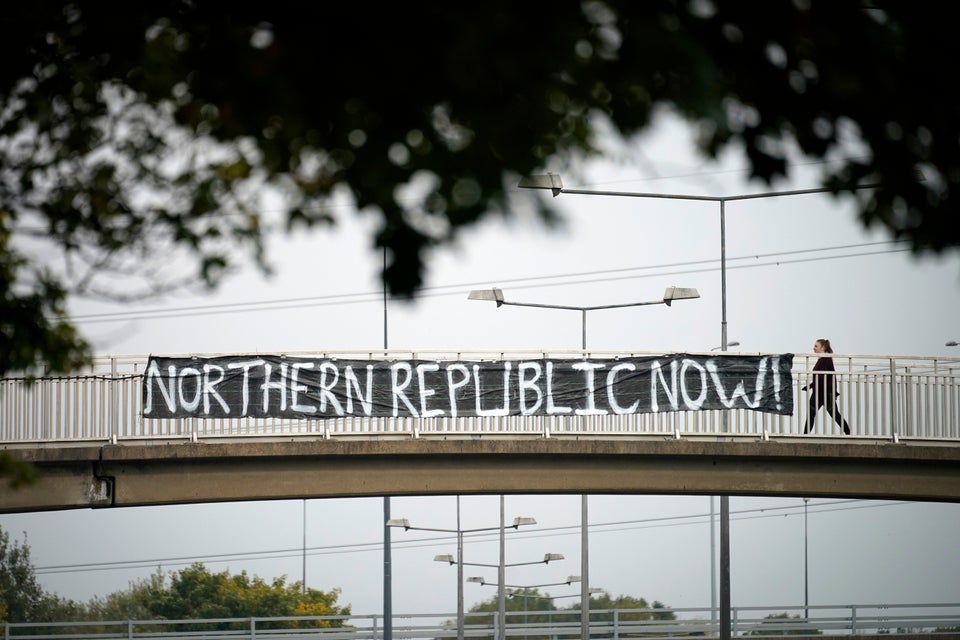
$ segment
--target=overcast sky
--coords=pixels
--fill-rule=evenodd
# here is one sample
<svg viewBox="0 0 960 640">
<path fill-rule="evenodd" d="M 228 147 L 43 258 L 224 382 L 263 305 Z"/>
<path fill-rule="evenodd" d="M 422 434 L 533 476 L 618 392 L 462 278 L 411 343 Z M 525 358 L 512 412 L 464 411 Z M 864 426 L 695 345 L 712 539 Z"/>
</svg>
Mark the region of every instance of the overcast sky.
<svg viewBox="0 0 960 640">
<path fill-rule="evenodd" d="M 250 269 L 211 296 L 181 295 L 121 307 L 75 300 L 74 311 L 100 354 L 267 353 L 383 348 L 397 349 L 580 349 L 581 315 L 572 311 L 503 307 L 467 300 L 469 289 L 499 286 L 508 300 L 579 306 L 658 300 L 667 286 L 696 287 L 702 298 L 664 306 L 601 310 L 587 314 L 587 348 L 605 351 L 706 351 L 720 345 L 721 298 L 719 204 L 563 194 L 553 201 L 567 219 L 564 227 L 545 231 L 519 199 L 516 220 L 491 219 L 430 259 L 427 287 L 415 303 L 383 302 L 378 276 L 382 256 L 372 249 L 371 218 L 353 215 L 347 205 L 331 209 L 341 227 L 271 243 L 277 274 L 266 280 Z M 916 258 L 881 231 L 864 231 L 851 206 L 821 194 L 727 203 L 726 224 L 728 339 L 745 352 L 810 354 L 815 338 L 830 338 L 837 353 L 960 356 L 944 342 L 960 339 L 960 258 Z M 153 507 L 0 515 L 0 526 L 17 540 L 26 534 L 43 588 L 78 601 L 106 595 L 154 572 L 203 561 L 211 570 L 301 580 L 305 560 L 308 587 L 341 590 L 340 602 L 359 614 L 381 612 L 383 499 L 366 498 Z M 807 505 L 800 498 L 731 498 L 731 599 L 734 606 L 803 606 L 805 566 L 811 604 L 960 602 L 960 505 L 815 499 Z M 709 607 L 716 593 L 711 587 L 711 498 L 704 496 L 594 496 L 590 497 L 590 586 L 679 607 Z M 687 130 L 667 119 L 649 137 L 616 153 L 618 159 L 584 166 L 580 177 L 558 167 L 568 188 L 722 196 L 772 190 L 746 179 L 739 156 L 711 164 L 693 157 Z M 506 517 L 531 516 L 539 523 L 507 538 L 507 563 L 528 562 L 552 551 L 566 555 L 561 563 L 507 568 L 507 583 L 522 586 L 556 583 L 580 572 L 580 496 L 507 496 Z M 456 569 L 431 558 L 457 550 L 452 536 L 400 530 L 393 533 L 393 612 L 455 612 Z M 456 528 L 455 497 L 392 498 L 392 515 L 429 528 Z M 460 501 L 464 529 L 494 527 L 500 522 L 497 496 L 468 496 Z M 466 540 L 465 562 L 497 564 L 499 545 L 495 536 Z M 822 165 L 797 160 L 795 178 L 772 189 L 813 188 Z M 494 595 L 493 586 L 465 585 L 466 607 Z M 496 569 L 468 566 L 463 573 L 497 581 Z M 556 596 L 580 593 L 574 585 L 542 589 Z"/>
</svg>

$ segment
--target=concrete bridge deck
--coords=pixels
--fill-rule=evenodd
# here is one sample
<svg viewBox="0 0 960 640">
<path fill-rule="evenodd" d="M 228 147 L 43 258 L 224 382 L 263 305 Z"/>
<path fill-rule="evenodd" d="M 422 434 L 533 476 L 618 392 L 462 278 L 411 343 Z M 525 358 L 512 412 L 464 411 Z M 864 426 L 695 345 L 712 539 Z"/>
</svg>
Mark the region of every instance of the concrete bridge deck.
<svg viewBox="0 0 960 640">
<path fill-rule="evenodd" d="M 891 441 L 852 437 L 844 440 L 795 437 L 755 438 L 676 438 L 626 437 L 618 439 L 579 437 L 527 438 L 446 438 L 325 440 L 296 438 L 277 440 L 21 447 L 14 450 L 18 458 L 35 464 L 43 476 L 39 483 L 0 494 L 1 512 L 269 499 L 359 496 L 540 493 L 625 493 L 725 495 L 826 496 L 914 500 L 960 501 L 960 447 L 937 442 Z"/>
</svg>

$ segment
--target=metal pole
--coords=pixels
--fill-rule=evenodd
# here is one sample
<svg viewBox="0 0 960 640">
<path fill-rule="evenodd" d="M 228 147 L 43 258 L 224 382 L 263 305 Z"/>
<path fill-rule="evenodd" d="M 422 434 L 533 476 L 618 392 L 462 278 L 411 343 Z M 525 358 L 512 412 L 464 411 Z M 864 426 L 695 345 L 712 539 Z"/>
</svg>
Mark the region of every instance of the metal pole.
<svg viewBox="0 0 960 640">
<path fill-rule="evenodd" d="M 383 283 L 383 343 L 385 351 L 388 347 L 388 323 L 387 319 L 388 313 L 386 280 L 387 252 L 386 246 L 383 249 L 383 273 L 382 277 Z"/>
<path fill-rule="evenodd" d="M 505 501 L 504 494 L 500 494 L 500 516 L 499 539 L 498 593 L 498 611 L 499 619 L 498 636 L 499 640 L 506 640 L 506 621 L 505 590 L 504 586 L 505 580 Z"/>
<path fill-rule="evenodd" d="M 809 599 L 808 546 L 807 509 L 808 507 L 809 498 L 804 498 L 804 583 L 805 621 L 809 622 Z"/>
<path fill-rule="evenodd" d="M 306 498 L 304 498 L 302 508 L 302 547 L 303 551 L 302 558 L 302 593 L 306 594 Z"/>
<path fill-rule="evenodd" d="M 588 494 L 582 494 L 581 499 L 581 638 L 585 640 L 589 639 L 589 618 L 590 614 L 589 597 L 589 545 Z M 586 321 L 587 313 L 585 308 L 582 312 L 582 350 L 586 352 Z"/>
<path fill-rule="evenodd" d="M 383 599 L 384 627 L 383 640 L 392 640 L 392 577 L 391 544 L 391 528 L 384 524 L 384 543 L 383 560 L 384 564 L 383 583 Z M 387 307 L 386 266 L 386 247 L 383 247 L 383 317 L 384 321 L 383 332 L 383 340 L 384 350 L 388 350 L 387 317 Z M 383 520 L 386 524 L 391 519 L 390 510 L 390 496 L 384 496 L 383 503 Z"/>
<path fill-rule="evenodd" d="M 721 525 L 720 530 L 721 536 L 720 573 L 721 577 L 720 592 L 720 640 L 730 640 L 731 636 L 730 582 L 730 558 L 729 535 L 729 497 L 725 495 L 720 495 L 720 504 Z"/>
<path fill-rule="evenodd" d="M 729 495 L 720 495 L 720 516 L 721 520 L 720 543 L 721 547 L 720 556 L 720 640 L 730 640 L 731 636 L 730 585 L 730 554 L 729 531 Z M 727 348 L 726 284 L 725 216 L 725 200 L 720 198 L 721 282 L 721 346 L 724 352 Z M 724 410 L 722 416 L 722 427 L 724 433 L 728 432 L 728 411 Z"/>
<path fill-rule="evenodd" d="M 392 591 L 391 587 L 392 579 L 391 554 L 391 527 L 385 525 L 384 526 L 384 550 L 383 555 L 384 569 L 383 590 L 384 612 L 384 631 L 383 636 L 384 640 L 392 640 Z M 383 500 L 383 513 L 384 523 L 389 522 L 391 518 L 390 511 L 390 496 L 385 496 Z"/>
<path fill-rule="evenodd" d="M 463 577 L 463 533 L 461 527 L 460 496 L 456 495 L 457 521 L 457 588 L 458 592 L 457 627 L 457 640 L 464 640 L 464 600 Z"/>
<path fill-rule="evenodd" d="M 587 328 L 586 330 L 587 309 L 581 309 L 582 317 L 582 339 L 581 343 L 582 347 L 582 350 L 586 351 L 586 342 L 587 344 L 586 335 Z"/>
<path fill-rule="evenodd" d="M 721 344 L 723 352 L 727 350 L 727 326 L 726 295 L 726 260 L 725 237 L 725 201 L 720 199 L 720 220 L 721 264 Z"/>
<path fill-rule="evenodd" d="M 589 623 L 590 621 L 589 592 L 589 555 L 588 532 L 588 498 L 587 494 L 583 494 L 581 508 L 581 574 L 581 639 L 586 640 L 590 637 Z"/>
<path fill-rule="evenodd" d="M 710 529 L 711 551 L 711 628 L 715 628 L 717 623 L 717 570 L 716 547 L 716 531 L 715 496 L 710 496 Z"/>
</svg>

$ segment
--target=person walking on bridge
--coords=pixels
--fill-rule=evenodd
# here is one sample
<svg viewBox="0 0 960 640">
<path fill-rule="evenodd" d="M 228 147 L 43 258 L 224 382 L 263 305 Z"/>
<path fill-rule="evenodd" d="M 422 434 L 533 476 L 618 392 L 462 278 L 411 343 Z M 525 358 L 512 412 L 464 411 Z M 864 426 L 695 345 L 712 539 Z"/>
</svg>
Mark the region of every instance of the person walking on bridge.
<svg viewBox="0 0 960 640">
<path fill-rule="evenodd" d="M 811 393 L 809 399 L 808 412 L 805 425 L 804 434 L 812 432 L 816 415 L 820 407 L 824 407 L 842 429 L 845 435 L 850 435 L 850 429 L 848 423 L 841 415 L 836 406 L 836 397 L 840 394 L 836 390 L 833 359 L 828 356 L 820 356 L 815 364 L 813 371 L 812 384 L 803 387 L 802 390 L 810 389 Z M 821 338 L 815 341 L 813 351 L 818 354 L 827 353 L 833 353 L 829 340 Z"/>
</svg>

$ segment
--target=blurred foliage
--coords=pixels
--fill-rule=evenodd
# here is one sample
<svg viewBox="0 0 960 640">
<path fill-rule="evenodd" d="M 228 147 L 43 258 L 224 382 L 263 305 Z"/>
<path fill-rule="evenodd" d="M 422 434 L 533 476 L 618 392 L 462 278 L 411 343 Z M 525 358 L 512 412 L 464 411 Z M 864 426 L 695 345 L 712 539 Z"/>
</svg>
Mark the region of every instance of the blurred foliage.
<svg viewBox="0 0 960 640">
<path fill-rule="evenodd" d="M 788 148 L 824 160 L 823 184 L 856 201 L 863 224 L 885 226 L 893 237 L 911 239 L 916 250 L 938 252 L 957 244 L 960 176 L 960 110 L 949 62 L 960 57 L 949 3 L 837 0 L 746 2 L 735 0 L 543 0 L 445 4 L 440 2 L 218 3 L 201 0 L 146 0 L 126 3 L 41 0 L 8 6 L 0 69 L 0 371 L 69 371 L 88 360 L 91 348 L 64 315 L 68 294 L 131 299 L 194 284 L 214 287 L 245 255 L 269 270 L 263 239 L 273 224 L 296 229 L 336 223 L 330 198 L 341 195 L 379 223 L 369 245 L 388 254 L 384 277 L 395 297 L 410 297 L 422 286 L 427 254 L 488 216 L 509 215 L 513 197 L 535 201 L 545 222 L 553 220 L 548 199 L 514 191 L 517 177 L 546 170 L 572 172 L 568 165 L 601 153 L 601 133 L 610 131 L 628 142 L 647 128 L 661 109 L 676 113 L 697 130 L 702 154 L 742 153 L 754 177 L 769 181 L 788 174 Z M 854 191 L 850 186 L 867 182 L 884 188 Z"/>
<path fill-rule="evenodd" d="M 36 482 L 39 478 L 39 472 L 35 466 L 23 460 L 18 460 L 10 451 L 0 451 L 0 479 L 6 478 L 5 482 L 10 490 L 14 490 L 20 487 Z"/>
</svg>

